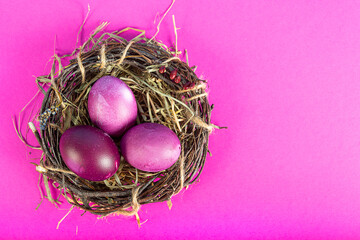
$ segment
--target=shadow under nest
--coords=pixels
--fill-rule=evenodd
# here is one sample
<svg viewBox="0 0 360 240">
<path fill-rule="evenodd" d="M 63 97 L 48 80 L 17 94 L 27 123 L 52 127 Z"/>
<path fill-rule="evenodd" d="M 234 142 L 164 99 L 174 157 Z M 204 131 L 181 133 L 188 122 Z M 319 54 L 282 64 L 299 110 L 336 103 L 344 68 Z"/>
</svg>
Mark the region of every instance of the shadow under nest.
<svg viewBox="0 0 360 240">
<path fill-rule="evenodd" d="M 40 173 L 53 180 L 53 184 L 71 204 L 93 214 L 105 216 L 112 213 L 118 213 L 124 215 L 135 215 L 142 204 L 167 201 L 185 187 L 195 182 L 202 172 L 208 151 L 208 140 L 209 134 L 213 129 L 218 127 L 210 123 L 211 109 L 207 97 L 205 81 L 199 79 L 187 63 L 181 61 L 173 51 L 160 42 L 148 39 L 140 35 L 128 41 L 118 35 L 122 32 L 105 33 L 98 38 L 94 37 L 97 31 L 78 49 L 68 56 L 73 58 L 67 66 L 62 67 L 60 58 L 55 55 L 51 74 L 39 77 L 37 81 L 50 83 L 50 88 L 46 91 L 40 112 L 44 112 L 55 107 L 59 109 L 56 114 L 49 116 L 45 126 L 40 132 L 38 139 L 44 153 L 37 168 Z M 180 140 L 182 148 L 180 157 L 174 165 L 166 170 L 154 173 L 146 172 L 136 169 L 130 165 L 122 158 L 119 169 L 115 175 L 109 179 L 99 182 L 94 182 L 83 179 L 71 172 L 64 163 L 60 155 L 59 146 L 60 137 L 65 130 L 76 125 L 92 125 L 87 109 L 87 97 L 92 85 L 96 80 L 105 75 L 115 76 L 121 79 L 130 87 L 134 94 L 138 105 L 138 111 L 137 124 L 145 122 L 153 122 L 162 124 L 168 127 L 176 133 Z M 170 72 L 176 69 L 181 80 L 178 84 L 170 79 Z M 158 72 L 161 67 L 167 68 L 165 73 Z M 59 68 L 59 72 L 55 73 L 56 64 Z M 115 140 L 117 146 L 119 141 Z"/>
</svg>

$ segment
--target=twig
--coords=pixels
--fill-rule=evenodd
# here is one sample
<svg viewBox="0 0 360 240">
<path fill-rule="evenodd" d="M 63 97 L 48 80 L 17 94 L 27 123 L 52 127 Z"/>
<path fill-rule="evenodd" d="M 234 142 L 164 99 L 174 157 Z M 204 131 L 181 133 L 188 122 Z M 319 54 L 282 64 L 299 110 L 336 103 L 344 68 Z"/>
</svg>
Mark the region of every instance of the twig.
<svg viewBox="0 0 360 240">
<path fill-rule="evenodd" d="M 81 60 L 80 54 L 81 54 L 80 52 L 77 56 L 77 59 L 78 63 L 82 78 L 82 83 L 85 83 L 85 70 Z"/>
<path fill-rule="evenodd" d="M 106 44 L 102 45 L 100 53 L 101 64 L 100 69 L 104 68 L 106 64 L 106 56 L 105 51 L 106 45 L 104 45 Z"/>
<path fill-rule="evenodd" d="M 31 129 L 37 140 L 40 145 L 40 148 L 42 148 L 42 142 L 39 134 L 35 126 L 32 122 L 29 122 L 28 125 L 30 129 Z"/>
<path fill-rule="evenodd" d="M 135 41 L 130 41 L 124 50 L 122 55 L 120 59 L 117 64 L 117 65 L 121 65 L 123 61 L 124 60 L 127 53 L 130 47 L 134 42 Z"/>
</svg>

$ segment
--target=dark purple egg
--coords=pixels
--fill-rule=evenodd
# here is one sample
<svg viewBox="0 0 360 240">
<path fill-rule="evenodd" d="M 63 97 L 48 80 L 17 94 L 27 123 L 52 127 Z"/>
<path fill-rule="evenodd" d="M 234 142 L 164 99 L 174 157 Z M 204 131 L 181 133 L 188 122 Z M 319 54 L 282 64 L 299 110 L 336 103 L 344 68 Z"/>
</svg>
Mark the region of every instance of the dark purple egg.
<svg viewBox="0 0 360 240">
<path fill-rule="evenodd" d="M 170 167 L 178 160 L 181 150 L 181 144 L 176 134 L 170 129 L 164 125 L 153 123 L 143 123 L 132 128 L 125 133 L 121 140 L 120 146 L 122 154 L 127 162 L 134 167 L 141 170 L 151 172 L 156 172 L 164 170 Z"/>
<path fill-rule="evenodd" d="M 88 110 L 91 121 L 108 134 L 114 137 L 118 137 L 135 123 L 137 115 L 137 104 L 133 93 L 129 87 L 120 79 L 112 76 L 104 76 L 97 80 L 92 87 L 89 93 L 88 100 Z"/>
<path fill-rule="evenodd" d="M 118 169 L 120 161 L 120 155 L 117 147 L 109 135 L 105 133 L 101 130 L 91 126 L 77 126 L 70 128 L 64 132 L 60 139 L 60 152 L 63 160 L 69 169 L 82 178 L 92 181 L 102 181 L 107 179 L 114 175 Z"/>
</svg>

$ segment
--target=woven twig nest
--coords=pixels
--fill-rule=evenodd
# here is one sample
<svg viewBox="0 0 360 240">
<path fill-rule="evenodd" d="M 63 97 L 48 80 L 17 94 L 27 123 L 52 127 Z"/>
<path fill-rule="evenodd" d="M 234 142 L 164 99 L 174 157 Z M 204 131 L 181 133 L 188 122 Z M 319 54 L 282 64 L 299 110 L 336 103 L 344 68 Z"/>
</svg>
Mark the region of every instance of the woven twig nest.
<svg viewBox="0 0 360 240">
<path fill-rule="evenodd" d="M 97 38 L 95 37 L 105 25 L 101 25 L 84 44 L 69 56 L 73 58 L 67 66 L 62 67 L 62 59 L 55 55 L 52 71 L 48 76 L 38 77 L 38 82 L 50 82 L 51 84 L 45 95 L 40 112 L 41 126 L 40 134 L 32 127 L 39 140 L 44 153 L 37 170 L 47 178 L 53 180 L 53 184 L 66 199 L 69 203 L 86 211 L 103 216 L 113 213 L 117 213 L 125 215 L 136 215 L 140 205 L 149 203 L 167 201 L 185 187 L 195 182 L 202 171 L 208 151 L 208 140 L 209 134 L 215 126 L 210 123 L 211 108 L 207 99 L 206 82 L 198 78 L 191 67 L 177 57 L 177 52 L 156 41 L 145 38 L 143 33 L 130 41 L 120 37 L 121 31 L 106 33 Z M 80 178 L 68 169 L 61 157 L 59 150 L 60 137 L 65 130 L 76 125 L 92 125 L 87 109 L 87 97 L 92 85 L 96 80 L 105 75 L 110 75 L 120 78 L 130 87 L 134 94 L 138 105 L 138 111 L 137 124 L 145 122 L 153 122 L 163 124 L 175 132 L 180 140 L 182 148 L 181 154 L 177 162 L 170 168 L 161 172 L 151 173 L 136 169 L 130 165 L 122 158 L 119 169 L 115 175 L 109 179 L 99 182 L 93 182 Z M 169 76 L 173 69 L 177 69 L 177 75 L 181 77 L 180 82 L 176 83 Z"/>
</svg>

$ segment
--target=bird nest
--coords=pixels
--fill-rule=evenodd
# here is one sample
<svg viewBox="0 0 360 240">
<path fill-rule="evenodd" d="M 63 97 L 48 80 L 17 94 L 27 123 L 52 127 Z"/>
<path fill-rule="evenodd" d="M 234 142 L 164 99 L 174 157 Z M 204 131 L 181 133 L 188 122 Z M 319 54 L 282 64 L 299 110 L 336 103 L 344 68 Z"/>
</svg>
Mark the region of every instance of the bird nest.
<svg viewBox="0 0 360 240">
<path fill-rule="evenodd" d="M 169 48 L 160 42 L 153 39 L 146 38 L 143 31 L 135 30 L 141 33 L 130 41 L 120 37 L 125 30 L 105 33 L 98 37 L 106 24 L 103 24 L 94 31 L 86 42 L 80 47 L 74 50 L 72 54 L 61 57 L 55 54 L 51 74 L 37 78 L 39 86 L 46 83 L 49 87 L 46 91 L 42 88 L 45 94 L 39 114 L 40 129 L 36 128 L 34 124 L 29 124 L 40 144 L 43 154 L 36 168 L 44 177 L 44 181 L 52 180 L 52 184 L 69 203 L 79 208 L 91 213 L 104 216 L 114 213 L 125 215 L 136 215 L 141 205 L 150 203 L 168 201 L 183 189 L 196 181 L 202 172 L 208 151 L 208 141 L 209 135 L 213 129 L 218 127 L 210 123 L 211 112 L 212 108 L 209 104 L 206 89 L 207 85 L 205 81 L 198 78 L 191 67 L 180 59 L 177 47 Z M 101 77 L 106 75 L 114 76 L 124 81 L 134 93 L 138 107 L 137 124 L 148 122 L 160 123 L 168 127 L 176 133 L 181 143 L 181 153 L 177 162 L 171 167 L 163 171 L 152 173 L 139 170 L 131 166 L 122 157 L 119 169 L 115 175 L 105 181 L 95 182 L 82 179 L 68 169 L 61 157 L 59 149 L 60 138 L 66 129 L 76 125 L 93 125 L 90 120 L 87 108 L 87 98 L 92 85 Z M 63 67 L 64 57 L 72 58 L 67 66 Z M 176 78 L 171 74 L 177 71 Z M 56 201 L 49 195 L 50 201 Z"/>
</svg>

